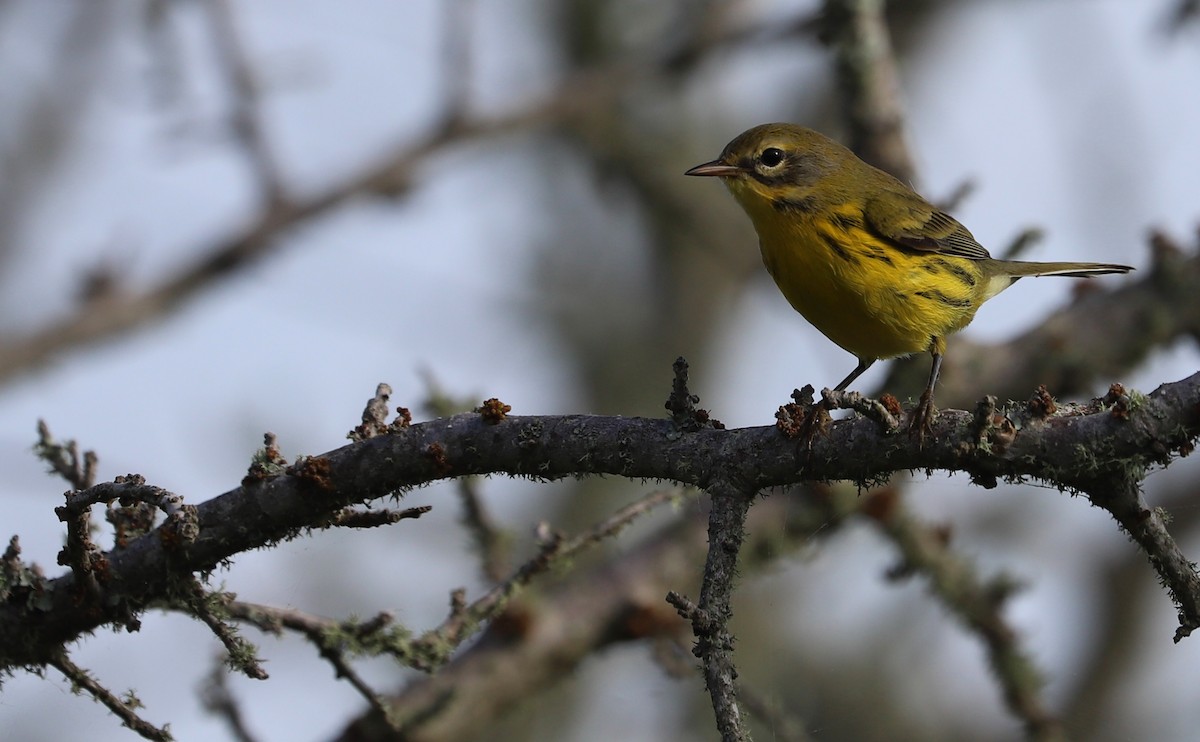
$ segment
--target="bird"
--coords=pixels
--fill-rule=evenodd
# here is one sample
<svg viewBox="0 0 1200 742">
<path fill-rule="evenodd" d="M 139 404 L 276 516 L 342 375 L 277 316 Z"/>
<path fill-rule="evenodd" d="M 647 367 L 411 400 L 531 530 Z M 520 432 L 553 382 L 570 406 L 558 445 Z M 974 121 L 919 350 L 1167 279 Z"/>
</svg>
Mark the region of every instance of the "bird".
<svg viewBox="0 0 1200 742">
<path fill-rule="evenodd" d="M 1086 277 L 1130 272 L 1134 267 L 1114 263 L 1017 261 L 994 258 L 959 221 L 928 201 L 906 183 L 858 158 L 849 148 L 812 129 L 788 123 L 770 123 L 752 127 L 729 142 L 717 159 L 690 168 L 685 175 L 720 178 L 750 219 L 757 233 L 763 264 L 790 305 L 833 342 L 856 357 L 857 365 L 834 389 L 843 392 L 878 360 L 929 352 L 933 358 L 927 383 L 908 426 L 922 440 L 932 431 L 934 391 L 947 347 L 947 337 L 969 325 L 980 306 L 1024 276 Z"/>
</svg>

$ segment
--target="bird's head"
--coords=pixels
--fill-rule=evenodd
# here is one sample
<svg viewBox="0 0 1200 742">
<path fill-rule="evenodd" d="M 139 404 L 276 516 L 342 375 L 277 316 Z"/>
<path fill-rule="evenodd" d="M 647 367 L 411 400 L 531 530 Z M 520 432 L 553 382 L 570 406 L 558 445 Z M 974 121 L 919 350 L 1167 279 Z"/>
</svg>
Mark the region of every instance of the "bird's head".
<svg viewBox="0 0 1200 742">
<path fill-rule="evenodd" d="M 818 132 L 794 124 L 770 123 L 749 129 L 730 142 L 717 159 L 692 168 L 684 174 L 694 176 L 720 177 L 744 208 L 752 215 L 761 208 L 771 206 L 778 210 L 788 206 L 814 206 L 812 199 L 821 197 L 831 187 L 836 189 L 839 174 L 846 169 L 848 163 L 859 162 L 849 150 Z"/>
</svg>

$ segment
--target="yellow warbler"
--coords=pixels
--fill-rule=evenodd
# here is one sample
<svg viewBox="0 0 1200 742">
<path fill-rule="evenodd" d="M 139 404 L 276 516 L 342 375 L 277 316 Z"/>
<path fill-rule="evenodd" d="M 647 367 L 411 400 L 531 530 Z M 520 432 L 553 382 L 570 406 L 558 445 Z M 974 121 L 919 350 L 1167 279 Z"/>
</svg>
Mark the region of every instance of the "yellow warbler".
<svg viewBox="0 0 1200 742">
<path fill-rule="evenodd" d="M 980 305 L 1022 277 L 1052 275 L 1079 277 L 1131 271 L 1131 266 L 1104 263 L 1011 261 L 992 258 L 963 225 L 933 205 L 896 178 L 864 162 L 845 147 L 815 131 L 795 125 L 778 123 L 753 127 L 730 142 L 716 160 L 691 168 L 686 175 L 720 177 L 750 218 L 758 234 L 764 265 L 789 303 L 828 338 L 858 358 L 858 365 L 835 388 L 843 391 L 877 360 L 929 350 L 933 358 L 930 376 L 909 427 L 920 436 L 929 431 L 933 413 L 933 392 L 946 348 L 946 336 L 969 325 Z"/>
</svg>

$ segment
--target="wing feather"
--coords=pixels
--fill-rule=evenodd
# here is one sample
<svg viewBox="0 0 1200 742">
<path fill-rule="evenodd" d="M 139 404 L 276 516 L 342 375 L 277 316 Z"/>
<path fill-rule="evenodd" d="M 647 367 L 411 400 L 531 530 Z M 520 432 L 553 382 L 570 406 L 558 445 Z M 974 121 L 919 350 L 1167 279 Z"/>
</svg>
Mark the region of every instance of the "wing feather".
<svg viewBox="0 0 1200 742">
<path fill-rule="evenodd" d="M 886 197 L 877 197 L 866 204 L 864 212 L 866 226 L 878 236 L 889 242 L 908 249 L 978 260 L 990 259 L 990 254 L 960 222 L 930 204 L 914 192 L 906 188 L 887 191 Z"/>
</svg>

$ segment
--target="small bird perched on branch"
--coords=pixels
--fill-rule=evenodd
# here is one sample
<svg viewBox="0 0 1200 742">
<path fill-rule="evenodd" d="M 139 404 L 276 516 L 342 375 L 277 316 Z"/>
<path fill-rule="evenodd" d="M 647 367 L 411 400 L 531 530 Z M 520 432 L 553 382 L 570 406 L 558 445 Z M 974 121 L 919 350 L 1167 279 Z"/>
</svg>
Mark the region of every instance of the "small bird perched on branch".
<svg viewBox="0 0 1200 742">
<path fill-rule="evenodd" d="M 1053 275 L 1079 277 L 1132 271 L 1131 266 L 1104 263 L 1011 261 L 992 258 L 963 225 L 924 199 L 903 182 L 861 160 L 851 150 L 813 130 L 791 124 L 775 123 L 753 127 L 730 142 L 717 159 L 689 169 L 687 175 L 720 177 L 755 225 L 765 266 L 790 304 L 833 342 L 858 357 L 858 365 L 834 389 L 844 390 L 877 360 L 927 351 L 933 355 L 928 382 L 910 421 L 910 430 L 922 437 L 930 431 L 934 413 L 933 394 L 949 335 L 969 325 L 981 305 L 1022 277 Z"/>
</svg>

